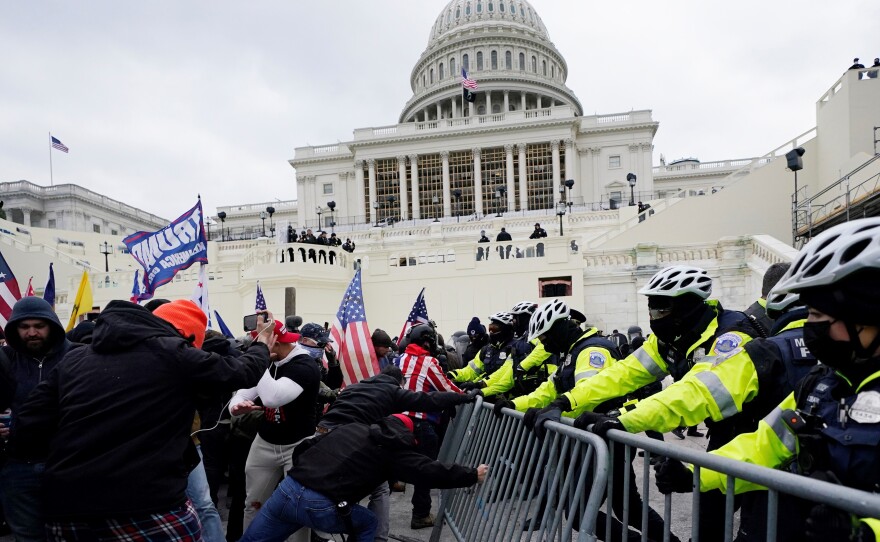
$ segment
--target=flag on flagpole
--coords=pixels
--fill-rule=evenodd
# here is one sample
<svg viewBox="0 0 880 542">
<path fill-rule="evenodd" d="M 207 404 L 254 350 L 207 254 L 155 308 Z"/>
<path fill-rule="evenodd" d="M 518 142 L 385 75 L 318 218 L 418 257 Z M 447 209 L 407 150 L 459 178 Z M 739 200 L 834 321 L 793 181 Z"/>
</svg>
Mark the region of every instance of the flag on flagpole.
<svg viewBox="0 0 880 542">
<path fill-rule="evenodd" d="M 366 320 L 361 283 L 361 272 L 359 268 L 344 294 L 330 331 L 337 350 L 337 354 L 343 374 L 344 385 L 350 385 L 379 373 L 377 358 L 371 339 L 371 334 Z"/>
<path fill-rule="evenodd" d="M 476 82 L 468 77 L 466 70 L 462 67 L 462 85 L 463 99 L 465 102 L 474 103 L 476 100 L 476 96 L 475 91 L 478 87 Z"/>
<path fill-rule="evenodd" d="M 421 323 L 427 324 L 429 321 L 424 295 L 424 287 L 419 294 L 398 337 L 398 341 L 403 338 L 412 326 Z"/>
<path fill-rule="evenodd" d="M 60 140 L 53 136 L 50 136 L 51 140 L 51 147 L 61 151 L 65 153 L 69 153 L 69 148 L 63 144 Z"/>
<path fill-rule="evenodd" d="M 199 278 L 191 299 L 194 302 L 205 312 L 207 319 L 207 329 L 211 328 L 211 313 L 208 296 L 208 287 L 207 264 L 201 263 L 199 271 Z"/>
<path fill-rule="evenodd" d="M 30 277 L 28 283 L 26 290 L 25 296 L 34 296 L 36 295 L 32 285 L 32 281 L 33 277 Z"/>
<path fill-rule="evenodd" d="M 69 322 L 65 330 L 69 331 L 73 329 L 77 322 L 78 317 L 91 311 L 93 300 L 91 287 L 88 272 L 84 270 L 76 296 L 72 310 Z"/>
<path fill-rule="evenodd" d="M 55 304 L 55 279 L 54 274 L 53 263 L 50 263 L 49 276 L 43 295 L 43 299 L 49 303 L 54 310 Z"/>
<path fill-rule="evenodd" d="M 215 309 L 214 314 L 216 318 L 217 323 L 220 330 L 226 337 L 230 338 L 234 338 L 233 334 L 219 314 Z"/>
<path fill-rule="evenodd" d="M 139 268 L 135 273 L 130 300 L 133 303 L 139 303 L 141 295 L 143 291 L 141 283 L 139 281 Z"/>
<path fill-rule="evenodd" d="M 2 254 L 0 252 L 0 327 L 5 327 L 11 315 L 13 304 L 22 297 L 15 277 Z"/>
<path fill-rule="evenodd" d="M 259 281 L 257 283 L 257 288 L 255 304 L 255 312 L 266 311 L 267 307 L 266 303 Z"/>
</svg>

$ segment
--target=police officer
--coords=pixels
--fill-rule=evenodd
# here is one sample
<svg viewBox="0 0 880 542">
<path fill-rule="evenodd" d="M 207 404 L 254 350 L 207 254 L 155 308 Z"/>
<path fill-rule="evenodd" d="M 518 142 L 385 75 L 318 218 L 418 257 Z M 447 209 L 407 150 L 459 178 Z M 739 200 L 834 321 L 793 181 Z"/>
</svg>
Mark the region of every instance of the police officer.
<svg viewBox="0 0 880 542">
<path fill-rule="evenodd" d="M 483 388 L 486 384 L 483 379 L 495 373 L 509 359 L 516 359 L 517 363 L 526 356 L 528 343 L 523 343 L 515 339 L 514 334 L 515 319 L 513 315 L 507 312 L 500 312 L 489 316 L 488 337 L 488 344 L 482 348 L 476 356 L 463 368 L 450 373 L 453 380 L 457 383 L 463 383 L 462 388 L 466 390 Z"/>
<path fill-rule="evenodd" d="M 793 293 L 809 308 L 809 315 L 803 329 L 804 346 L 821 361 L 792 393 L 761 421 L 756 432 L 741 435 L 713 453 L 773 468 L 787 466 L 797 474 L 835 481 L 852 488 L 876 492 L 880 484 L 880 462 L 877 457 L 880 434 L 880 415 L 876 406 L 880 385 L 880 218 L 868 218 L 841 224 L 822 233 L 805 246 L 771 295 Z M 870 518 L 856 518 L 834 507 L 801 501 L 797 511 L 787 508 L 790 514 L 800 512 L 803 516 L 779 520 L 793 537 L 815 541 L 843 540 L 876 541 L 880 532 L 880 515 Z M 690 491 L 691 475 L 680 463 L 670 461 L 657 471 L 657 482 L 662 491 Z M 726 475 L 701 468 L 701 492 L 726 486 Z M 760 488 L 752 483 L 737 479 L 735 487 L 737 493 Z M 687 477 L 687 489 L 681 482 Z"/>
</svg>

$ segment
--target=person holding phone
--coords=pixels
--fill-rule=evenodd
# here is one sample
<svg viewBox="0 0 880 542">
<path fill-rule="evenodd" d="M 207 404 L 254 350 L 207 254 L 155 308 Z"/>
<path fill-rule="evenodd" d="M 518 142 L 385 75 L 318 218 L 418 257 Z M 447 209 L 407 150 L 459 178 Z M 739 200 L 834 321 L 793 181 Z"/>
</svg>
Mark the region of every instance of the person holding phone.
<svg viewBox="0 0 880 542">
<path fill-rule="evenodd" d="M 260 421 L 257 436 L 251 446 L 245 469 L 246 479 L 246 495 L 243 528 L 247 529 L 286 472 L 291 468 L 291 451 L 301 440 L 314 434 L 316 422 L 315 405 L 321 380 L 321 372 L 316 361 L 323 357 L 327 343 L 332 342 L 328 333 L 319 323 L 308 323 L 301 328 L 299 336 L 288 331 L 282 322 L 275 320 L 268 323 L 276 340 L 271 352 L 273 362 L 265 372 L 257 385 L 251 388 L 238 390 L 230 402 L 229 412 L 234 416 L 261 409 L 264 414 Z"/>
</svg>

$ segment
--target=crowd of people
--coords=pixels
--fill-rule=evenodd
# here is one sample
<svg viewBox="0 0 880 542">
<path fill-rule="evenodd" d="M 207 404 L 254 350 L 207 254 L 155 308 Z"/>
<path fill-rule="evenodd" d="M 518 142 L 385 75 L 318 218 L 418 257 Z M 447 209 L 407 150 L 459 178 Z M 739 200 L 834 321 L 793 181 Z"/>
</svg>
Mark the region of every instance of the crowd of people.
<svg viewBox="0 0 880 542">
<path fill-rule="evenodd" d="M 434 526 L 430 488 L 466 487 L 485 480 L 489 467 L 441 464 L 435 459 L 455 406 L 483 397 L 498 417 L 508 409 L 522 411 L 525 426 L 543 440 L 549 422 L 572 417 L 575 427 L 608 438 L 612 431 L 643 432 L 662 440 L 665 433 L 703 437 L 695 428 L 706 423 L 709 452 L 873 492 L 880 486 L 880 462 L 877 458 L 880 421 L 880 219 L 861 219 L 834 227 L 808 243 L 791 264 L 774 264 L 765 274 L 760 299 L 742 311 L 724 307 L 712 297 L 713 281 L 705 269 L 684 264 L 662 268 L 638 292 L 646 297 L 650 334 L 636 326 L 604 333 L 591 323 L 590 315 L 557 298 L 542 304 L 526 300 L 481 320 L 477 315 L 445 341 L 433 322 L 417 324 L 399 339 L 375 329 L 371 336 L 381 372 L 346 388 L 327 326 L 290 316 L 282 321 L 262 312 L 249 336 L 234 340 L 206 330 L 206 315 L 191 301 L 110 302 L 95 322 L 85 322 L 67 335 L 48 303 L 32 296 L 18 301 L 4 330 L 7 341 L 0 355 L 0 411 L 11 409 L 11 416 L 0 419 L 0 435 L 6 441 L 0 491 L 5 517 L 17 540 L 110 540 L 114 539 L 282 541 L 302 527 L 311 527 L 313 540 L 330 533 L 346 533 L 359 542 L 389 539 L 390 488 L 412 484 L 411 529 Z M 858 518 L 830 506 L 785 496 L 779 507 L 780 540 L 877 540 L 880 518 Z M 642 501 L 630 457 L 613 441 L 612 532 L 621 533 L 627 516 L 630 537 L 640 537 Z M 727 476 L 701 469 L 699 538 L 716 541 L 723 537 Z M 766 493 L 754 484 L 737 480 L 737 505 L 741 511 L 738 540 L 762 540 L 766 530 Z M 693 471 L 676 461 L 653 457 L 656 484 L 663 493 L 692 491 Z M 216 509 L 219 487 L 227 474 L 231 507 L 225 533 Z M 664 519 L 649 507 L 646 526 L 648 540 L 664 539 Z M 605 518 L 598 519 L 597 536 L 606 540 Z M 538 529 L 540 517 L 525 522 L 524 530 Z"/>
<path fill-rule="evenodd" d="M 325 231 L 318 231 L 316 236 L 310 228 L 301 231 L 298 236 L 293 226 L 289 225 L 287 228 L 286 237 L 287 243 L 301 243 L 328 246 L 331 247 L 340 247 L 347 252 L 354 252 L 355 248 L 355 244 L 349 237 L 343 243 L 341 239 L 335 232 L 329 234 Z"/>
</svg>

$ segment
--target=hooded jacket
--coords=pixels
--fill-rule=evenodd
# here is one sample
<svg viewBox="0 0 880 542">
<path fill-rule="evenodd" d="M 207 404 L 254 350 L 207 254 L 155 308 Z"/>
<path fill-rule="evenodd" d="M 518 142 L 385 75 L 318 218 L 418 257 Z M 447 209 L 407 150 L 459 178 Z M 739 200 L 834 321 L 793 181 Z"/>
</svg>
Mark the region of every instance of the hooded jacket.
<svg viewBox="0 0 880 542">
<path fill-rule="evenodd" d="M 170 324 L 137 305 L 123 301 L 111 301 L 97 320 L 92 344 L 72 351 L 33 393 L 19 411 L 19 425 L 14 428 L 10 444 L 21 457 L 48 454 L 43 481 L 45 513 L 51 519 L 87 519 L 162 513 L 184 504 L 188 475 L 199 459 L 189 435 L 196 405 L 196 390 L 230 391 L 257 383 L 270 361 L 267 346 L 256 342 L 240 357 L 222 356 L 195 348 Z"/>
<path fill-rule="evenodd" d="M 4 393 L 2 388 L 6 387 L 6 393 L 12 392 L 12 396 L 7 398 L 0 397 L 0 404 L 8 404 L 12 410 L 12 427 L 15 426 L 20 408 L 33 390 L 55 367 L 58 363 L 74 346 L 66 337 L 64 329 L 50 304 L 41 298 L 30 296 L 16 302 L 4 330 L 8 344 L 2 348 L 7 360 L 0 359 L 0 363 L 8 363 L 6 372 L 11 380 L 11 385 L 0 387 L 0 394 Z M 49 325 L 50 330 L 48 340 L 50 347 L 45 356 L 35 357 L 29 354 L 20 337 L 17 327 L 20 322 L 30 319 L 44 319 Z"/>
<path fill-rule="evenodd" d="M 302 485 L 320 493 L 337 503 L 346 502 L 355 503 L 367 496 L 382 482 L 391 479 L 438 488 L 467 487 L 477 482 L 477 469 L 456 465 L 445 465 L 415 451 L 415 438 L 401 422 L 393 419 L 383 418 L 372 425 L 353 423 L 340 427 L 329 433 L 306 441 L 293 451 L 293 467 L 288 474 Z"/>
<path fill-rule="evenodd" d="M 407 411 L 442 411 L 449 407 L 471 400 L 468 396 L 454 392 L 416 392 L 401 388 L 400 384 L 392 375 L 378 374 L 343 389 L 331 407 L 324 415 L 319 425 L 328 429 L 340 425 L 356 422 L 370 424 L 392 414 Z"/>
</svg>

